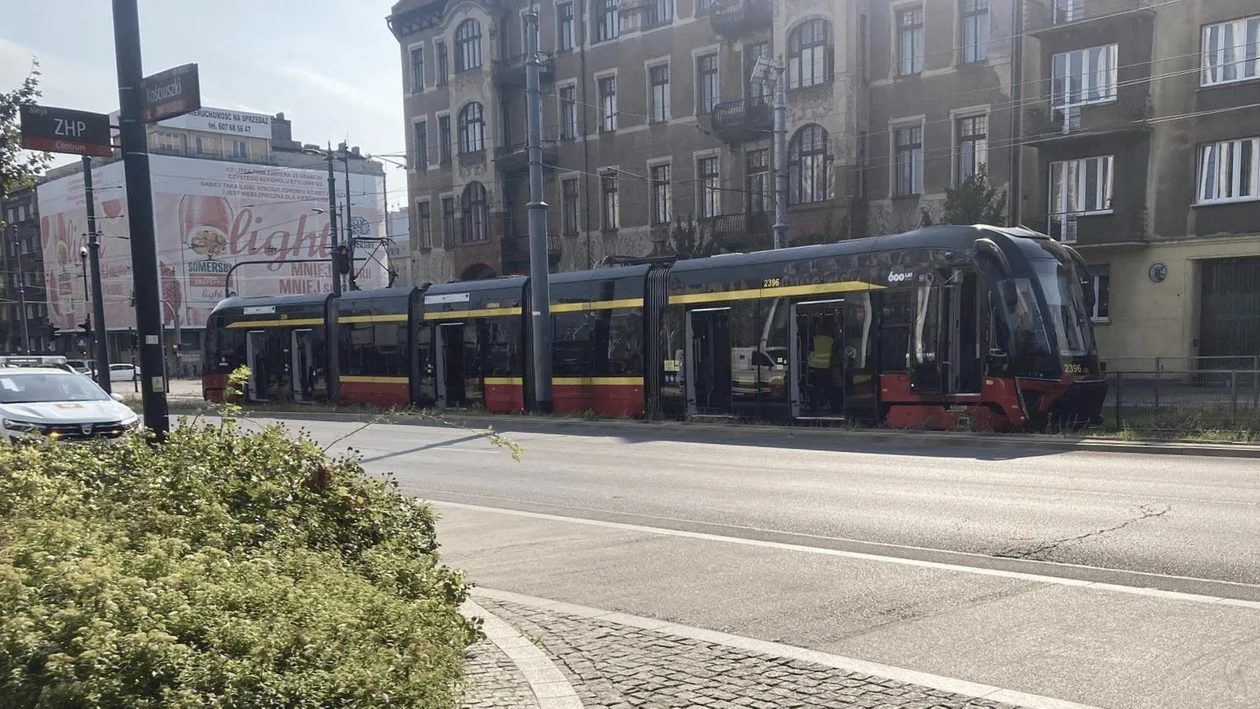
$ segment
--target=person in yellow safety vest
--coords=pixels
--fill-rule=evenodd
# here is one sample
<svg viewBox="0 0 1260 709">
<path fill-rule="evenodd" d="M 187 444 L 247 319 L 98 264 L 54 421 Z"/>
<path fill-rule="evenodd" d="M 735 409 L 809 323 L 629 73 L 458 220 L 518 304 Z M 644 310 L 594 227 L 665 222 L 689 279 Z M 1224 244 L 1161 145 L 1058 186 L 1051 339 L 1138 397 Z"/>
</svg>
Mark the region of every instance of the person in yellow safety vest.
<svg viewBox="0 0 1260 709">
<path fill-rule="evenodd" d="M 810 407 L 816 411 L 821 408 L 824 398 L 830 403 L 829 388 L 829 371 L 831 367 L 833 346 L 834 340 L 831 336 L 819 334 L 813 336 L 812 344 L 808 359 L 808 381 L 810 389 Z"/>
</svg>

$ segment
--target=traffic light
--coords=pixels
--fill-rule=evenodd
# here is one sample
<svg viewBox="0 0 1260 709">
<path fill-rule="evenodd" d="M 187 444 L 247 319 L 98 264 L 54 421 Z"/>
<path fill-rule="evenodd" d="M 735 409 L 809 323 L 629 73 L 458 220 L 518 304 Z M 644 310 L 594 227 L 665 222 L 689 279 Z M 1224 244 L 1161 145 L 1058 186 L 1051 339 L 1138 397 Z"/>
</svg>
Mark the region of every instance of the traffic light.
<svg viewBox="0 0 1260 709">
<path fill-rule="evenodd" d="M 90 338 L 92 335 L 92 329 L 91 318 L 89 314 L 80 325 L 80 329 L 84 337 Z"/>
<path fill-rule="evenodd" d="M 339 245 L 336 250 L 335 259 L 336 268 L 339 273 L 344 275 L 349 273 L 351 265 L 350 258 L 350 250 L 348 246 L 344 245 Z"/>
</svg>

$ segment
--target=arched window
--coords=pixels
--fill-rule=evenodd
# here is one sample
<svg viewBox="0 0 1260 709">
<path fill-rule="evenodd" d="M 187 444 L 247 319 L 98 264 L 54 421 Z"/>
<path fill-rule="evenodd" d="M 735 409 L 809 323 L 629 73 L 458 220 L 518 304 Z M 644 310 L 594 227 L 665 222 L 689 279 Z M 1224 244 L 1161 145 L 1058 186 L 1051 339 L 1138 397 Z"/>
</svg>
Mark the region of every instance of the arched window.
<svg viewBox="0 0 1260 709">
<path fill-rule="evenodd" d="M 831 81 L 833 61 L 832 31 L 830 23 L 821 19 L 813 19 L 800 24 L 789 33 L 788 42 L 788 88 L 798 88 L 822 84 Z"/>
<path fill-rule="evenodd" d="M 462 72 L 482 67 L 481 27 L 479 22 L 474 19 L 468 19 L 461 23 L 456 29 L 456 72 Z"/>
<path fill-rule="evenodd" d="M 485 144 L 484 136 L 485 132 L 484 111 L 481 103 L 473 102 L 466 105 L 460 112 L 458 118 L 458 146 L 460 154 L 483 152 Z"/>
<path fill-rule="evenodd" d="M 811 124 L 803 127 L 793 136 L 789 146 L 789 204 L 806 204 L 823 202 L 828 199 L 828 136 L 826 131 L 818 125 Z"/>
<path fill-rule="evenodd" d="M 471 182 L 464 189 L 461 200 L 462 214 L 462 242 L 467 243 L 488 241 L 488 218 L 487 195 L 485 187 L 479 182 Z"/>
</svg>

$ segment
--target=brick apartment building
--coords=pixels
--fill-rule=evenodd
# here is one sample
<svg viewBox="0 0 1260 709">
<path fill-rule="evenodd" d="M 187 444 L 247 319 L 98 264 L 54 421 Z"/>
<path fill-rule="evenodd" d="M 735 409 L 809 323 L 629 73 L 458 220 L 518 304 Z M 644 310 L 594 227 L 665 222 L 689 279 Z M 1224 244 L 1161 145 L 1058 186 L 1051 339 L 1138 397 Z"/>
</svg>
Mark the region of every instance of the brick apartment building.
<svg viewBox="0 0 1260 709">
<path fill-rule="evenodd" d="M 898 232 L 943 217 L 946 192 L 984 165 L 991 183 L 1007 195 L 1007 222 L 1026 224 L 1078 247 L 1093 269 L 1099 344 L 1105 359 L 1260 355 L 1260 25 L 1260 8 L 1251 0 L 547 0 L 537 3 L 543 61 L 545 184 L 552 270 L 587 268 L 611 259 L 684 251 L 743 251 L 770 248 L 773 218 L 772 89 L 749 81 L 757 56 L 781 58 L 788 83 L 789 245 Z M 400 0 L 388 18 L 403 64 L 415 283 L 527 273 L 524 44 L 526 1 Z M 674 238 L 678 222 L 696 227 L 694 238 Z"/>
</svg>

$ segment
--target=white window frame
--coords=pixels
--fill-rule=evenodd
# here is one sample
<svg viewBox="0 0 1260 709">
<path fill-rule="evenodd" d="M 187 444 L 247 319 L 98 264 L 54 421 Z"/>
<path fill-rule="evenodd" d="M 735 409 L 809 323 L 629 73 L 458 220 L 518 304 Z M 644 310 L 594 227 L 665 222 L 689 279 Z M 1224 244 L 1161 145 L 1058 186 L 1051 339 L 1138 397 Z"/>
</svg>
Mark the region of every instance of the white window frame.
<svg viewBox="0 0 1260 709">
<path fill-rule="evenodd" d="M 1196 204 L 1205 205 L 1260 201 L 1260 137 L 1246 137 L 1213 142 L 1199 145 L 1196 187 Z M 1210 160 L 1215 165 L 1211 175 L 1208 170 Z M 1242 194 L 1245 181 L 1249 193 Z M 1214 187 L 1209 196 L 1209 180 Z M 1245 155 L 1249 143 L 1250 155 Z M 1250 165 L 1244 164 L 1248 156 Z M 1228 191 L 1228 196 L 1222 196 Z"/>
<path fill-rule="evenodd" d="M 419 198 L 415 201 L 416 209 L 416 235 L 419 249 L 423 249 L 427 250 L 433 248 L 433 236 L 434 232 L 433 223 L 433 208 L 431 195 L 430 197 Z M 424 204 L 428 210 L 428 225 L 427 244 L 424 236 L 424 232 L 421 226 L 422 223 L 420 205 Z"/>
<path fill-rule="evenodd" d="M 647 94 L 648 116 L 650 123 L 666 123 L 672 118 L 672 70 L 671 63 L 667 57 L 663 59 L 655 59 L 645 62 L 645 75 L 647 79 Z M 663 102 L 657 103 L 654 93 L 656 87 L 652 79 L 652 71 L 661 68 L 665 68 L 667 81 L 664 85 Z M 658 116 L 658 108 L 661 109 Z"/>
<path fill-rule="evenodd" d="M 1094 295 L 1094 303 L 1090 310 L 1091 321 L 1097 323 L 1110 323 L 1110 284 L 1111 276 L 1109 264 L 1089 265 L 1088 274 L 1090 281 L 1089 285 Z M 1099 314 L 1099 306 L 1103 290 L 1101 286 L 1102 274 L 1104 270 L 1108 284 L 1106 290 L 1108 294 L 1108 314 Z"/>
<path fill-rule="evenodd" d="M 563 140 L 575 140 L 582 134 L 581 114 L 578 108 L 578 87 L 576 81 L 567 81 L 556 84 L 556 92 L 559 130 L 558 139 Z M 571 116 L 566 115 L 566 102 L 563 96 L 563 92 L 570 89 L 573 91 L 573 99 L 569 107 L 571 111 Z M 572 133 L 566 134 L 570 117 L 572 118 Z"/>
<path fill-rule="evenodd" d="M 560 188 L 560 205 L 561 209 L 560 220 L 560 230 L 563 235 L 575 235 L 582 232 L 582 183 L 580 173 L 572 172 L 561 175 L 559 180 Z M 568 207 L 565 200 L 564 186 L 571 181 L 577 185 L 577 190 L 574 196 L 573 209 L 574 222 L 572 231 L 565 229 L 565 213 Z"/>
<path fill-rule="evenodd" d="M 1053 0 L 1053 21 L 1055 25 L 1067 24 L 1077 22 L 1084 18 L 1084 7 L 1087 0 Z"/>
<path fill-rule="evenodd" d="M 889 137 L 892 158 L 890 162 L 890 192 L 894 198 L 910 197 L 922 195 L 924 191 L 924 179 L 926 144 L 925 120 L 922 116 L 909 119 L 904 119 L 893 122 L 890 126 Z M 920 137 L 917 157 L 912 167 L 911 191 L 905 192 L 900 191 L 899 170 L 900 164 L 897 138 L 899 130 L 918 129 L 920 133 Z"/>
<path fill-rule="evenodd" d="M 248 140 L 232 138 L 231 143 L 231 157 L 236 158 L 242 158 L 248 160 L 250 157 L 250 146 Z M 243 148 L 239 151 L 237 150 L 238 146 Z"/>
<path fill-rule="evenodd" d="M 960 186 L 964 179 L 960 173 L 961 143 L 959 133 L 959 125 L 962 120 L 985 117 L 985 132 L 983 156 L 984 160 L 977 160 L 977 171 L 981 165 L 988 165 L 991 136 L 990 132 L 992 121 L 988 106 L 978 106 L 974 107 L 951 110 L 951 184 L 955 187 Z"/>
<path fill-rule="evenodd" d="M 577 39 L 576 26 L 577 16 L 575 3 L 583 0 L 573 0 L 565 3 L 559 3 L 555 4 L 556 22 L 556 51 L 573 51 L 576 47 Z M 566 19 L 559 13 L 562 6 L 567 6 L 570 14 Z M 567 38 L 568 44 L 566 47 L 563 40 Z"/>
<path fill-rule="evenodd" d="M 1219 86 L 1260 79 L 1260 14 L 1233 20 L 1207 25 L 1202 28 L 1201 86 Z M 1217 35 L 1216 47 L 1212 48 L 1213 34 Z M 1227 33 L 1233 38 L 1226 40 Z M 1234 74 L 1227 78 L 1228 73 Z"/>
<path fill-rule="evenodd" d="M 916 2 L 892 7 L 893 21 L 894 47 L 896 51 L 895 74 L 904 77 L 921 75 L 926 67 L 926 2 Z M 902 13 L 918 10 L 922 17 L 922 23 L 915 28 L 907 29 L 902 27 L 901 19 Z M 910 53 L 905 50 L 904 35 L 911 32 L 910 43 Z"/>
<path fill-rule="evenodd" d="M 424 75 L 426 59 L 424 54 L 425 50 L 425 45 L 422 41 L 408 46 L 407 59 L 407 65 L 408 93 L 413 95 L 421 93 L 427 88 Z M 414 57 L 418 51 L 421 61 L 420 68 L 419 87 L 417 87 Z"/>
<path fill-rule="evenodd" d="M 722 173 L 721 156 L 719 152 L 707 151 L 694 154 L 693 159 L 693 165 L 695 170 L 696 200 L 696 214 L 701 218 L 710 219 L 722 216 Z M 701 174 L 700 167 L 701 161 L 713 160 L 716 167 L 715 173 L 710 176 L 714 181 L 712 186 L 707 185 L 702 181 L 707 178 Z"/>
<path fill-rule="evenodd" d="M 674 212 L 674 199 L 673 190 L 674 176 L 672 160 L 667 158 L 654 160 L 647 162 L 649 193 L 649 224 L 653 226 L 668 225 L 672 223 Z M 657 211 L 656 188 L 658 184 L 653 177 L 653 171 L 661 166 L 667 168 L 669 180 L 665 183 L 665 220 L 660 220 Z"/>
<path fill-rule="evenodd" d="M 601 72 L 595 75 L 596 98 L 598 102 L 599 133 L 611 133 L 616 132 L 619 122 L 618 96 L 619 90 L 616 71 Z M 613 91 L 611 95 L 611 106 L 605 106 L 605 97 L 601 89 L 601 83 L 606 79 L 613 79 Z"/>
<path fill-rule="evenodd" d="M 597 174 L 599 179 L 600 229 L 605 232 L 618 230 L 621 225 L 620 213 L 621 201 L 621 190 L 619 170 L 611 165 L 597 170 Z M 612 177 L 616 188 L 613 192 L 611 210 L 606 200 L 606 193 L 604 187 L 604 179 Z"/>
<path fill-rule="evenodd" d="M 1117 99 L 1118 69 L 1118 43 L 1085 48 L 1056 54 L 1051 57 L 1051 113 L 1061 112 L 1056 120 L 1061 120 L 1064 133 L 1079 128 L 1080 106 L 1114 103 Z M 1075 74 L 1074 65 L 1080 72 Z"/>
<path fill-rule="evenodd" d="M 413 119 L 411 128 L 412 148 L 412 170 L 423 172 L 428 170 L 430 165 L 428 153 L 432 140 L 432 134 L 429 129 L 427 116 Z M 422 152 L 416 144 L 416 131 L 418 125 L 424 125 L 426 144 Z"/>
<path fill-rule="evenodd" d="M 1048 218 L 1050 235 L 1065 243 L 1075 243 L 1075 226 L 1077 218 L 1090 215 L 1111 214 L 1113 210 L 1112 202 L 1114 193 L 1114 155 L 1098 155 L 1053 162 L 1049 164 L 1048 195 Z M 1092 208 L 1088 203 L 1087 193 L 1091 170 L 1095 179 Z M 1062 190 L 1056 190 L 1060 183 L 1056 176 L 1056 168 L 1060 171 L 1064 183 Z M 1073 193 L 1082 204 L 1071 205 Z M 1073 182 L 1074 190 L 1067 189 L 1069 180 Z M 1074 167 L 1076 174 L 1070 175 L 1069 170 Z M 1056 191 L 1061 193 L 1056 201 Z"/>
<path fill-rule="evenodd" d="M 988 50 L 991 39 L 992 9 L 990 0 L 958 0 L 959 37 L 960 41 L 960 64 L 982 64 L 988 61 Z M 974 43 L 968 43 L 969 20 L 975 20 L 974 28 L 975 34 Z M 967 2 L 984 2 L 984 10 L 967 10 Z"/>
<path fill-rule="evenodd" d="M 721 103 L 721 56 L 718 50 L 693 52 L 693 62 L 696 90 L 696 115 L 709 115 L 714 111 L 717 105 Z M 712 77 L 712 97 L 704 96 L 705 88 L 699 68 L 699 60 L 712 58 L 714 65 L 713 72 L 703 76 Z M 704 102 L 705 97 L 710 100 L 710 104 L 706 106 Z"/>
<path fill-rule="evenodd" d="M 600 0 L 598 12 L 591 14 L 594 25 L 592 29 L 592 37 L 595 43 L 599 43 L 615 41 L 620 38 L 622 17 L 620 5 L 620 0 Z M 605 35 L 601 37 L 600 29 L 604 29 Z"/>
</svg>

